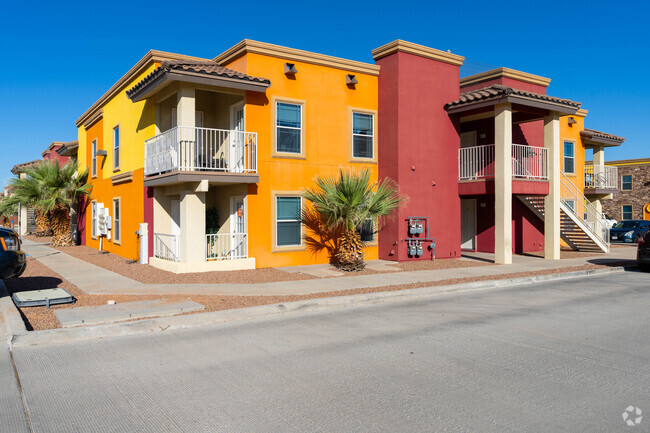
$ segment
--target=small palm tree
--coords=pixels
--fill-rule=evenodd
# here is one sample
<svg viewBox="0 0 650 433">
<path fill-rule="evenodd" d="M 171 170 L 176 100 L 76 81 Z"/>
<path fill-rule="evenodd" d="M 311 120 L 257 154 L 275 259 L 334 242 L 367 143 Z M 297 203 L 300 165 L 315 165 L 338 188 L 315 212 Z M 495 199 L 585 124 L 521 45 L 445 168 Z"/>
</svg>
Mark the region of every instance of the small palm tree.
<svg viewBox="0 0 650 433">
<path fill-rule="evenodd" d="M 371 183 L 370 178 L 371 174 L 369 169 L 358 172 L 345 172 L 341 169 L 338 178 L 324 177 L 318 177 L 315 181 L 317 187 L 306 191 L 305 196 L 311 203 L 313 209 L 305 209 L 303 213 L 307 215 L 314 212 L 318 215 L 318 219 L 328 232 L 337 237 L 336 248 L 334 252 L 334 257 L 340 269 L 345 270 L 362 270 L 365 266 L 363 249 L 364 245 L 358 229 L 369 222 L 373 224 L 374 232 L 378 232 L 384 219 L 390 216 L 406 198 L 399 194 L 395 182 L 389 179 L 385 179 L 377 183 Z"/>
<path fill-rule="evenodd" d="M 11 227 L 11 222 L 10 218 L 17 216 L 18 212 L 18 202 L 15 197 L 4 197 L 0 199 L 0 218 L 2 218 L 2 227 Z"/>
<path fill-rule="evenodd" d="M 58 161 L 44 161 L 39 164 L 26 170 L 26 177 L 22 179 L 16 179 L 12 180 L 17 198 L 24 204 L 33 204 L 45 214 L 49 213 L 52 221 L 53 238 L 52 245 L 57 246 L 72 245 L 72 237 L 70 227 L 70 207 L 78 197 L 88 195 L 91 187 L 85 183 L 87 178 L 87 170 L 80 175 L 77 171 L 77 161 L 72 161 L 60 168 Z"/>
</svg>

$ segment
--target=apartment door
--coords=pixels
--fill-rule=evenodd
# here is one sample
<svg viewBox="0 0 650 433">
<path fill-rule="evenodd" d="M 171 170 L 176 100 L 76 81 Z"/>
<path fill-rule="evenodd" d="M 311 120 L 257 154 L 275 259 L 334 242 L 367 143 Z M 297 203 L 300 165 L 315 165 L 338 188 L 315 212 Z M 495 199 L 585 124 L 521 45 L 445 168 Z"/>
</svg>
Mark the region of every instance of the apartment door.
<svg viewBox="0 0 650 433">
<path fill-rule="evenodd" d="M 476 250 L 476 199 L 461 199 L 461 249 L 468 250 Z"/>
<path fill-rule="evenodd" d="M 231 201 L 230 230 L 231 245 L 230 248 L 230 259 L 245 258 L 247 253 L 246 248 L 247 242 L 245 230 L 245 219 L 246 217 L 244 196 L 232 196 Z"/>
<path fill-rule="evenodd" d="M 243 101 L 231 106 L 231 136 L 230 159 L 230 163 L 231 171 L 236 172 L 243 172 L 245 167 L 245 128 L 244 105 Z"/>
<path fill-rule="evenodd" d="M 169 247 L 174 256 L 176 261 L 180 260 L 179 259 L 179 255 L 180 233 L 181 233 L 180 226 L 180 200 L 171 200 L 171 234 L 172 236 Z"/>
</svg>

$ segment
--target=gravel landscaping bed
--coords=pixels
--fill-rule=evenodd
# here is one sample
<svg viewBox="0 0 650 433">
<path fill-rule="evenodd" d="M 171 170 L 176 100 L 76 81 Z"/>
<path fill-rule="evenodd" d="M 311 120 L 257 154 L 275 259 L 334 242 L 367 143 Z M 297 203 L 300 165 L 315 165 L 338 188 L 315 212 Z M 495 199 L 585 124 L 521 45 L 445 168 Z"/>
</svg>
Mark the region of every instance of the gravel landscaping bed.
<svg viewBox="0 0 650 433">
<path fill-rule="evenodd" d="M 191 300 L 202 304 L 206 307 L 205 312 L 240 308 L 318 298 L 410 289 L 463 283 L 468 282 L 525 277 L 555 273 L 582 270 L 605 268 L 610 266 L 592 264 L 559 269 L 554 269 L 520 273 L 452 279 L 434 282 L 428 282 L 328 292 L 305 295 L 277 296 L 239 296 L 217 295 L 195 295 L 187 296 L 179 295 L 163 296 L 149 295 L 145 296 L 123 295 L 88 295 L 50 269 L 33 258 L 29 258 L 27 268 L 23 276 L 17 279 L 5 281 L 10 292 L 59 287 L 68 290 L 78 301 L 74 304 L 53 306 L 49 309 L 42 307 L 26 307 L 21 309 L 24 319 L 29 330 L 58 329 L 60 325 L 53 312 L 60 308 L 73 308 L 79 306 L 105 305 L 110 299 L 119 303 L 144 300 L 156 300 L 163 299 L 173 301 Z M 622 261 L 615 266 L 634 265 L 635 261 Z"/>
<path fill-rule="evenodd" d="M 298 280 L 304 280 L 316 278 L 305 274 L 283 272 L 272 268 L 266 268 L 250 270 L 209 272 L 177 274 L 159 269 L 149 265 L 143 265 L 115 254 L 107 253 L 85 246 L 74 246 L 70 247 L 54 247 L 71 256 L 75 257 L 137 281 L 149 284 L 195 284 L 218 283 L 252 284 L 268 282 Z"/>
</svg>

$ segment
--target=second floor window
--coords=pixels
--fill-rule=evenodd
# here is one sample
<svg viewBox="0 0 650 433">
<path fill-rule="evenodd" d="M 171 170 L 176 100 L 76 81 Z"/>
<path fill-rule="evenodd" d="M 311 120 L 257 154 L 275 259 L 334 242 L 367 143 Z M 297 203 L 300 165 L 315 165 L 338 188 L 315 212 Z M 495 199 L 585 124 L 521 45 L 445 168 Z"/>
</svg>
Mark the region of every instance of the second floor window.
<svg viewBox="0 0 650 433">
<path fill-rule="evenodd" d="M 294 104 L 279 102 L 276 105 L 276 152 L 281 153 L 291 153 L 300 154 L 302 151 L 302 106 L 298 104 Z"/>
<path fill-rule="evenodd" d="M 96 139 L 92 141 L 92 175 L 94 178 L 97 174 L 97 141 Z"/>
<path fill-rule="evenodd" d="M 621 190 L 624 191 L 630 191 L 633 189 L 632 182 L 632 175 L 625 175 L 621 176 Z"/>
<path fill-rule="evenodd" d="M 564 172 L 566 173 L 575 174 L 575 143 L 566 141 L 564 143 Z"/>
<path fill-rule="evenodd" d="M 120 129 L 117 125 L 113 130 L 113 168 L 117 170 L 120 166 Z"/>
<path fill-rule="evenodd" d="M 365 158 L 372 159 L 374 156 L 374 116 L 370 114 L 358 113 L 353 113 L 353 158 Z"/>
</svg>

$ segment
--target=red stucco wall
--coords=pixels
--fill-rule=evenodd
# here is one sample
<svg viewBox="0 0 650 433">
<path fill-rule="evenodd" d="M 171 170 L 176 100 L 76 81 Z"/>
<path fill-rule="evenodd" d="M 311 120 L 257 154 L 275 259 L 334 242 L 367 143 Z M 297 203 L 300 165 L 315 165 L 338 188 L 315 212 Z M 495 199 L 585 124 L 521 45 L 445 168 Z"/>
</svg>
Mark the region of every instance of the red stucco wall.
<svg viewBox="0 0 650 433">
<path fill-rule="evenodd" d="M 431 236 L 436 238 L 436 258 L 460 257 L 460 199 L 458 195 L 458 157 L 459 139 L 457 127 L 444 109 L 444 104 L 459 98 L 459 67 L 402 52 L 398 52 L 376 61 L 382 68 L 379 81 L 379 178 L 390 177 L 398 182 L 401 193 L 408 196 L 409 200 L 398 212 L 395 218 L 385 226 L 379 237 L 379 255 L 381 259 L 404 261 L 416 259 L 408 257 L 406 243 L 401 240 L 408 238 L 408 225 L 405 219 L 410 216 L 427 216 L 431 222 Z M 420 259 L 431 259 L 426 252 Z"/>
</svg>

